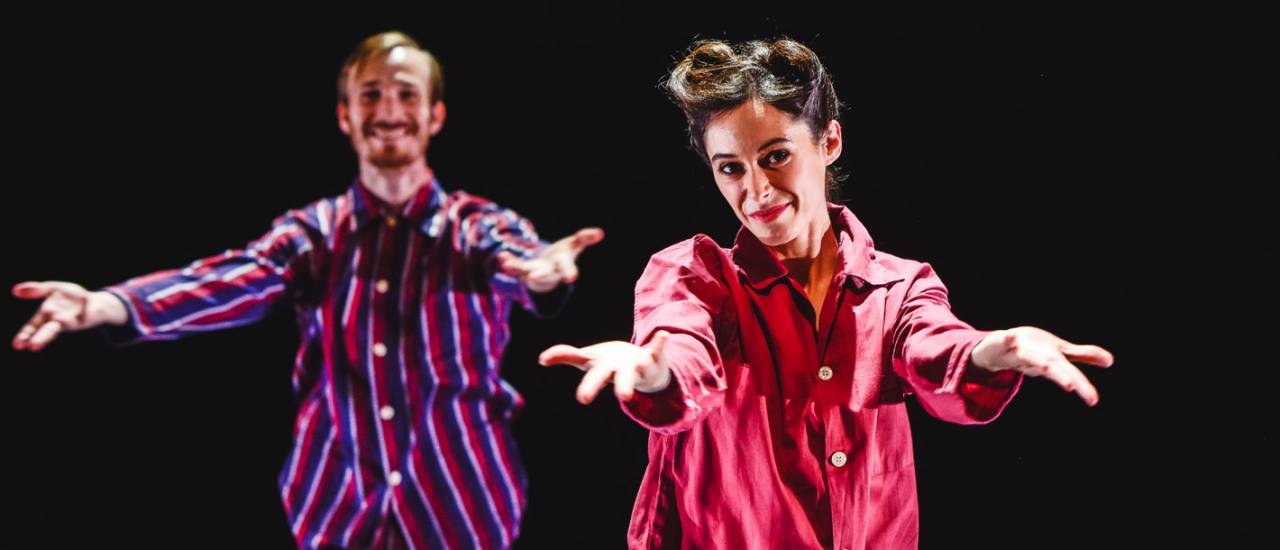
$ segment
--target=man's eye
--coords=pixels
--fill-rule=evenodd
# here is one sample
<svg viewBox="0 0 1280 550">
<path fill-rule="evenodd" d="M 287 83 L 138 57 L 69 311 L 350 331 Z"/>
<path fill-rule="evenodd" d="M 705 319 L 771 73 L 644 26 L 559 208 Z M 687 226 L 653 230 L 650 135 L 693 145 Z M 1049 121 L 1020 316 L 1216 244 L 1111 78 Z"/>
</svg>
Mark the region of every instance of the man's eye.
<svg viewBox="0 0 1280 550">
<path fill-rule="evenodd" d="M 417 92 L 412 90 L 406 90 L 400 92 L 400 99 L 404 101 L 408 101 L 415 100 L 418 96 Z"/>
<path fill-rule="evenodd" d="M 380 99 L 381 95 L 379 91 L 375 90 L 370 90 L 362 93 L 361 98 L 366 101 L 376 101 Z"/>
</svg>

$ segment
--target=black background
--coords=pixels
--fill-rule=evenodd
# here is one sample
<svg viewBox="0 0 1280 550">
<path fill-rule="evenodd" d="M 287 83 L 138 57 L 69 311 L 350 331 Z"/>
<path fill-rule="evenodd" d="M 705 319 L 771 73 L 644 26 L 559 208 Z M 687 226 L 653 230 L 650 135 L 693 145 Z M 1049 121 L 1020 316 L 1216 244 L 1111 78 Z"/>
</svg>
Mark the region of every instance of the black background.
<svg viewBox="0 0 1280 550">
<path fill-rule="evenodd" d="M 354 157 L 334 118 L 334 78 L 344 56 L 362 37 L 387 29 L 405 30 L 434 52 L 444 66 L 448 120 L 431 145 L 430 162 L 446 187 L 485 196 L 527 215 L 550 240 L 584 226 L 604 226 L 607 239 L 580 258 L 583 277 L 565 314 L 545 322 L 517 311 L 503 372 L 529 403 L 515 426 L 532 483 L 519 548 L 620 548 L 645 462 L 645 431 L 625 418 L 609 394 L 585 408 L 572 399 L 578 371 L 537 367 L 535 354 L 554 342 L 581 344 L 629 337 L 633 285 L 651 253 L 700 231 L 728 244 L 738 226 L 703 165 L 686 147 L 683 119 L 656 84 L 695 36 L 738 39 L 788 35 L 813 47 L 833 74 L 844 110 L 844 199 L 886 252 L 931 262 L 949 287 L 956 314 L 982 329 L 1034 324 L 1075 342 L 1103 344 L 1118 356 L 1115 370 L 1087 369 L 1103 400 L 1093 409 L 1044 380 L 1029 380 L 1000 420 L 984 428 L 944 425 L 911 403 L 924 549 L 1116 546 L 1134 506 L 1155 507 L 1122 466 L 1136 436 L 1119 411 L 1138 397 L 1126 379 L 1141 371 L 1140 353 L 1129 334 L 1128 228 L 1129 44 L 1127 6 L 858 2 L 801 7 L 744 1 L 665 5 L 600 2 L 587 5 L 308 9 L 285 14 L 212 7 L 169 11 L 115 8 L 15 17 L 6 23 L 8 132 L 7 164 L 18 168 L 5 189 L 3 286 L 27 280 L 71 280 L 92 288 L 189 261 L 256 238 L 283 211 L 344 190 L 356 173 Z M 124 541 L 137 548 L 229 547 L 286 549 L 292 545 L 276 487 L 295 410 L 288 379 L 297 337 L 290 310 L 283 306 L 262 324 L 173 342 L 112 350 L 95 334 L 66 335 L 43 354 L 3 352 L 4 532 L 61 547 Z M 7 296 L 1 329 L 15 332 L 35 307 Z"/>
</svg>

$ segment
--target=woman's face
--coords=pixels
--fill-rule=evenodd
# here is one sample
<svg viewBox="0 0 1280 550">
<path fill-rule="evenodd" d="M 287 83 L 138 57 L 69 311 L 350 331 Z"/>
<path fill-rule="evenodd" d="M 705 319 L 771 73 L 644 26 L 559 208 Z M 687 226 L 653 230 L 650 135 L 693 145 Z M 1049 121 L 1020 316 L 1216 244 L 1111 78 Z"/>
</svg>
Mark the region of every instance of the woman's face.
<svg viewBox="0 0 1280 550">
<path fill-rule="evenodd" d="M 813 229 L 829 224 L 825 192 L 826 168 L 839 157 L 842 149 L 841 127 L 837 121 L 829 121 L 823 136 L 815 143 L 813 132 L 803 121 L 762 101 L 751 100 L 712 119 L 706 127 L 704 143 L 717 186 L 743 225 L 765 245 L 777 249 L 785 249 L 799 238 L 803 240 L 814 234 Z"/>
</svg>

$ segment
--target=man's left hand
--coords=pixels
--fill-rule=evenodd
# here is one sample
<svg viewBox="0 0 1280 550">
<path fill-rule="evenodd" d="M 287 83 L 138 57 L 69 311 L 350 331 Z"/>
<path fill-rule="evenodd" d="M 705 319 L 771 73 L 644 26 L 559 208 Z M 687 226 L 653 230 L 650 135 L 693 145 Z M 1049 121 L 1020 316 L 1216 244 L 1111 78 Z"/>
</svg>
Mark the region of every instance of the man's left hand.
<svg viewBox="0 0 1280 550">
<path fill-rule="evenodd" d="M 521 259 L 509 252 L 503 251 L 497 257 L 499 270 L 504 273 L 519 278 L 523 284 L 533 292 L 542 293 L 549 292 L 562 283 L 574 283 L 578 277 L 577 257 L 589 246 L 599 243 L 604 237 L 604 230 L 593 227 L 583 229 L 550 245 L 538 255 L 529 259 Z"/>
</svg>

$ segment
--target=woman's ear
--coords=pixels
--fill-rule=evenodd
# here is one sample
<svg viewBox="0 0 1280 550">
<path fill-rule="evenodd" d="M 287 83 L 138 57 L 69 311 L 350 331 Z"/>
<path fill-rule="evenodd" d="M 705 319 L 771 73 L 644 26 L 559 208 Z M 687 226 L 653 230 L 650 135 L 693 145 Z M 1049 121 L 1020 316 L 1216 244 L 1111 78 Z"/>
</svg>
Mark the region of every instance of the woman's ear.
<svg viewBox="0 0 1280 550">
<path fill-rule="evenodd" d="M 821 147 L 825 157 L 825 163 L 828 167 L 837 160 L 842 153 L 843 143 L 842 128 L 839 122 L 833 119 L 829 121 L 823 135 Z"/>
</svg>

